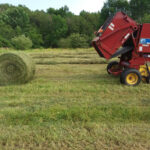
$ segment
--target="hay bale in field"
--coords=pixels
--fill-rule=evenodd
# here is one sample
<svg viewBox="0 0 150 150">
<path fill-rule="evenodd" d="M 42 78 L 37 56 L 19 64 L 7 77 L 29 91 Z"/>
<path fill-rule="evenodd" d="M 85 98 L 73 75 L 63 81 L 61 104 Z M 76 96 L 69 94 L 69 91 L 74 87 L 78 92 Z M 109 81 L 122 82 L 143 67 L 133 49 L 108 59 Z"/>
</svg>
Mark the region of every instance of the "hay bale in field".
<svg viewBox="0 0 150 150">
<path fill-rule="evenodd" d="M 18 84 L 26 83 L 26 82 L 30 81 L 33 77 L 35 73 L 35 65 L 31 57 L 28 56 L 28 55 L 21 52 L 7 52 L 9 53 L 4 53 L 0 55 L 0 85 Z"/>
</svg>

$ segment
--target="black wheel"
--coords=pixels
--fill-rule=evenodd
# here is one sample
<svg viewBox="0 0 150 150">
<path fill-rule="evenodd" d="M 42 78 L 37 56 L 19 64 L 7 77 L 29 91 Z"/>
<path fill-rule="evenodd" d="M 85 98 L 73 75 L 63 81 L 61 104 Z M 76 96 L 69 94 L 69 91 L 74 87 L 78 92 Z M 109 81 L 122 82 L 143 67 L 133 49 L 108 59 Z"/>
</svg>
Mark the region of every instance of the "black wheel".
<svg viewBox="0 0 150 150">
<path fill-rule="evenodd" d="M 117 71 L 119 67 L 119 63 L 117 61 L 114 61 L 110 62 L 107 66 L 107 70 L 108 74 L 112 74 L 108 71 L 110 70 L 115 71 L 116 69 Z"/>
<path fill-rule="evenodd" d="M 131 86 L 135 86 L 139 84 L 140 83 L 142 79 L 141 75 L 139 71 L 135 69 L 127 69 L 125 70 L 121 73 L 120 80 L 121 83 L 127 85 Z"/>
</svg>

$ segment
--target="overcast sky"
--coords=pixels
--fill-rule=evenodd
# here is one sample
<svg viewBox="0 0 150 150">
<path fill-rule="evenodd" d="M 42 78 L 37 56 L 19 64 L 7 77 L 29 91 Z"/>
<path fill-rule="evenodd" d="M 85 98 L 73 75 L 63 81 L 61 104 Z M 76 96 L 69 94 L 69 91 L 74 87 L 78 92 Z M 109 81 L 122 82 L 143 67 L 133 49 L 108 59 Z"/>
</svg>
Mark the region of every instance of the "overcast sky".
<svg viewBox="0 0 150 150">
<path fill-rule="evenodd" d="M 59 8 L 65 5 L 67 5 L 69 7 L 70 11 L 78 15 L 79 14 L 81 10 L 83 10 L 91 12 L 95 12 L 100 11 L 103 6 L 103 5 L 106 0 L 0 0 L 0 4 L 4 3 L 8 3 L 13 5 L 17 5 L 19 4 L 24 5 L 31 9 L 32 10 L 38 10 L 36 9 L 43 10 L 48 10 L 46 9 L 50 7 L 58 9 Z"/>
</svg>

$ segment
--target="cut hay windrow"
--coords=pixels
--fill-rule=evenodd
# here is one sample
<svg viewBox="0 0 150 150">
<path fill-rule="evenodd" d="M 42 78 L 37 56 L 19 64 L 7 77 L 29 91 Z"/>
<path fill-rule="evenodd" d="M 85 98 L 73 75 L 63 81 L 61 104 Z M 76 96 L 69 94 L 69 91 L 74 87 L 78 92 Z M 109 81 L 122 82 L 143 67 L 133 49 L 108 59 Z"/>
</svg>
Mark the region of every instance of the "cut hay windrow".
<svg viewBox="0 0 150 150">
<path fill-rule="evenodd" d="M 25 83 L 29 81 L 34 77 L 35 71 L 35 65 L 31 57 L 26 54 L 25 54 L 21 52 L 10 52 L 6 53 L 0 54 L 0 85 L 20 84 Z"/>
<path fill-rule="evenodd" d="M 34 59 L 36 64 L 41 65 L 50 65 L 65 64 L 106 64 L 108 63 L 107 60 L 101 59 L 80 59 L 76 58 L 78 59 Z"/>
<path fill-rule="evenodd" d="M 41 53 L 33 53 L 35 54 L 30 54 L 31 57 L 36 59 L 39 58 L 39 59 L 42 58 L 93 58 L 94 57 L 99 58 L 99 57 L 96 53 L 94 54 L 90 53 L 92 54 L 86 54 L 82 55 L 78 54 L 59 54 L 55 55 L 57 54 L 53 54 L 47 53 L 49 54 Z"/>
</svg>

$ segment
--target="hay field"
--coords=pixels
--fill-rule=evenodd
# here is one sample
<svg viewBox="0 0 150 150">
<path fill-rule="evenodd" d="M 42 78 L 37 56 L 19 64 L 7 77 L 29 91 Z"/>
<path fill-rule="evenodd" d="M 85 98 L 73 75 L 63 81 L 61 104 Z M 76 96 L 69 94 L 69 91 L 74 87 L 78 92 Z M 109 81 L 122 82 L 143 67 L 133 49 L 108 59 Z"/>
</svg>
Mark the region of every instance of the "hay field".
<svg viewBox="0 0 150 150">
<path fill-rule="evenodd" d="M 36 74 L 34 80 L 24 85 L 2 86 L 0 88 L 0 149 L 5 150 L 76 150 L 150 150 L 150 85 L 142 83 L 136 87 L 130 87 L 119 84 L 119 78 L 110 76 L 106 72 L 107 61 L 101 59 L 93 49 L 61 50 L 53 49 L 55 50 L 30 50 L 25 52 L 32 56 L 36 63 Z"/>
</svg>

